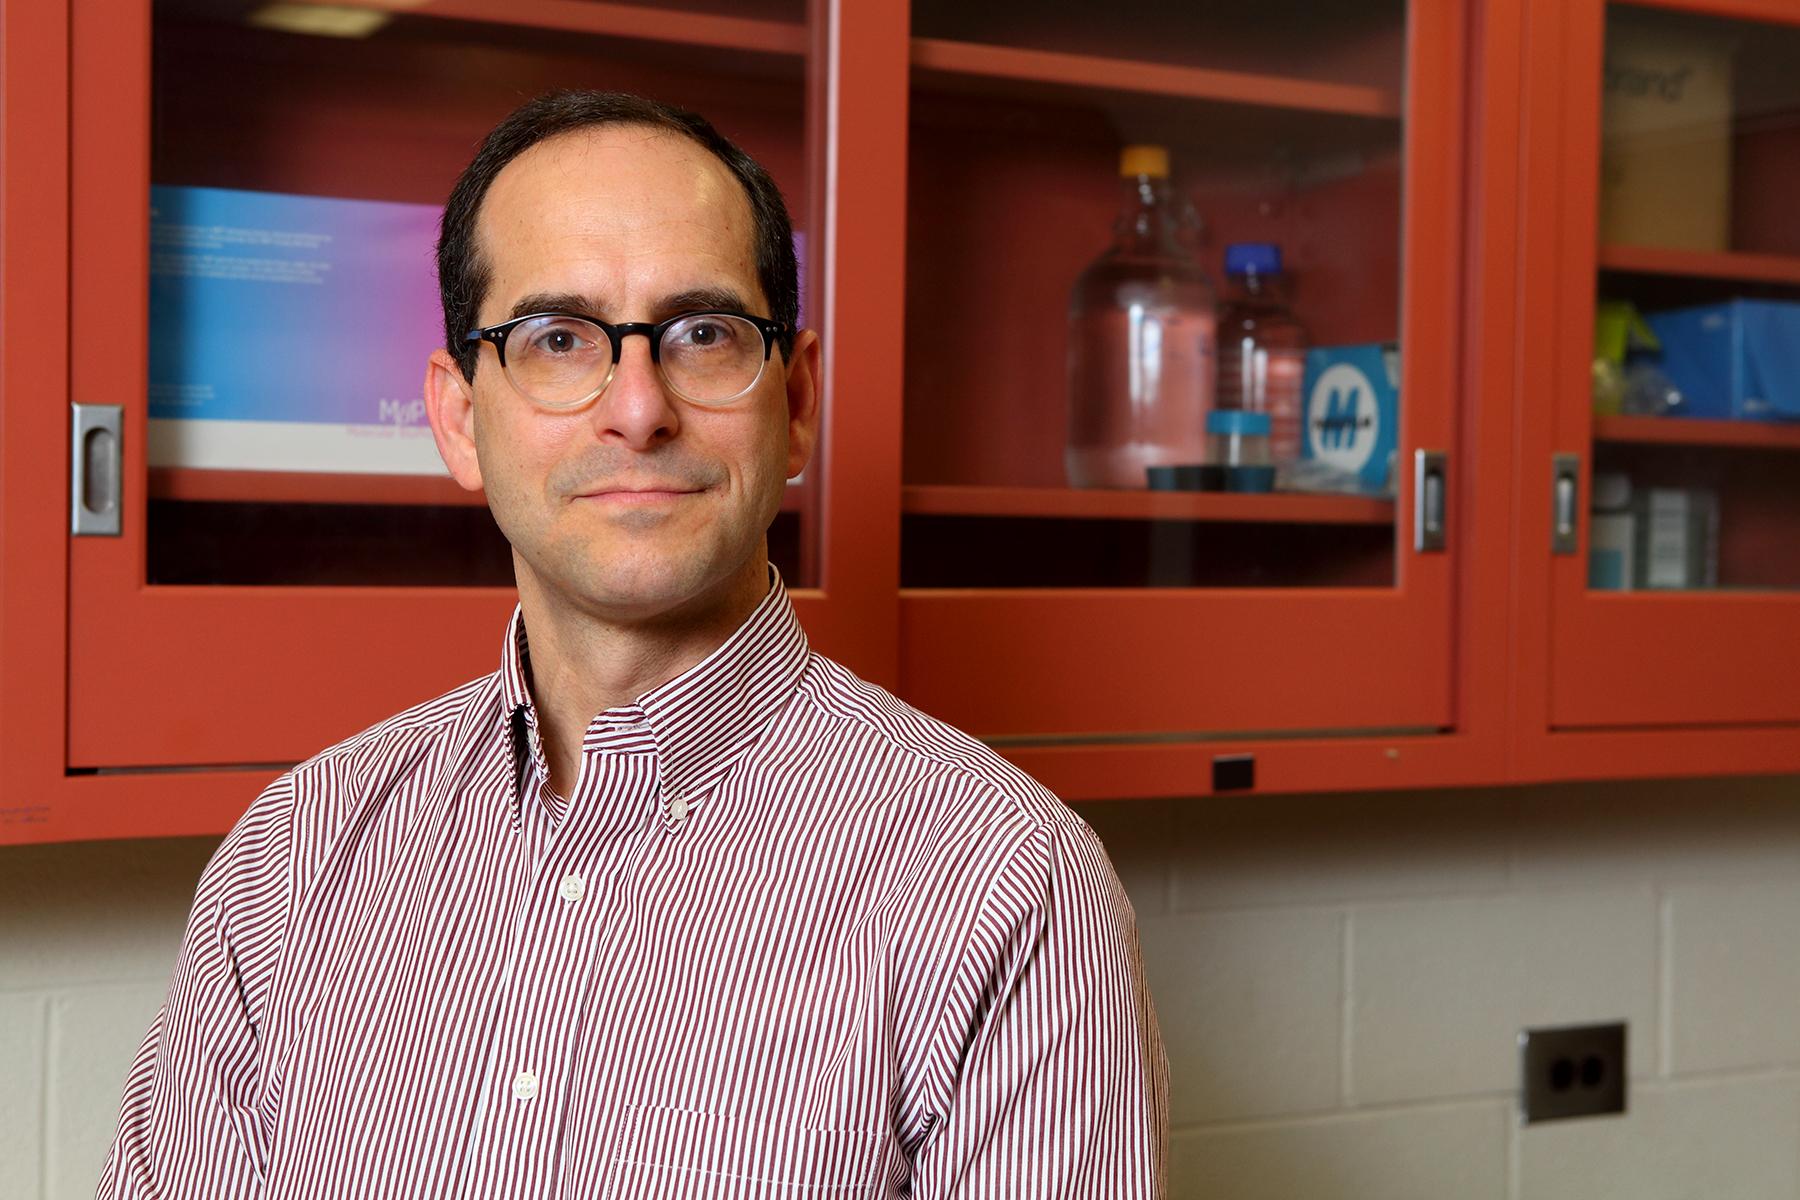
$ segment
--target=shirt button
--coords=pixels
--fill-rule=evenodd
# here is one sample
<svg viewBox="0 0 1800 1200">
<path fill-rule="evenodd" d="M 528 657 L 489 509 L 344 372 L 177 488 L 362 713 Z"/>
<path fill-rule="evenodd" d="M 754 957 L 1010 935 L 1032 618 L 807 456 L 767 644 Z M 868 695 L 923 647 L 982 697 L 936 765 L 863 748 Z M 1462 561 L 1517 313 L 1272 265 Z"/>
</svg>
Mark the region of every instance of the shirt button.
<svg viewBox="0 0 1800 1200">
<path fill-rule="evenodd" d="M 538 1079 L 534 1072 L 525 1069 L 516 1075 L 512 1085 L 512 1093 L 515 1099 L 526 1101 L 533 1099 L 537 1095 L 538 1087 Z"/>
<path fill-rule="evenodd" d="M 678 825 L 684 822 L 688 813 L 688 802 L 685 797 L 677 795 L 670 798 L 669 803 L 669 815 L 671 820 Z"/>
<path fill-rule="evenodd" d="M 572 873 L 564 877 L 559 888 L 559 894 L 563 900 L 572 903 L 580 901 L 584 895 L 585 883 L 581 875 Z"/>
</svg>

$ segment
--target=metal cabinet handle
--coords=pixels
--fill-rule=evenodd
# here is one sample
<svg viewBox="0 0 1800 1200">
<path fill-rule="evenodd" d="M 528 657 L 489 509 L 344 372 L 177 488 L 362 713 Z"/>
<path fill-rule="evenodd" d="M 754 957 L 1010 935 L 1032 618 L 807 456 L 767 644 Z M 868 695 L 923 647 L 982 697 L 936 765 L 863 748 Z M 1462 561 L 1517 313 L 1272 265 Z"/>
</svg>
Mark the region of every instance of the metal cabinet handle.
<svg viewBox="0 0 1800 1200">
<path fill-rule="evenodd" d="M 85 405 L 77 403 L 72 405 L 71 534 L 78 536 L 117 536 L 121 534 L 122 440 L 123 408 L 118 405 Z"/>
<path fill-rule="evenodd" d="M 1579 517 L 1579 492 L 1580 456 L 1572 453 L 1558 453 L 1553 456 L 1553 505 L 1552 552 L 1559 555 L 1575 554 L 1578 549 Z"/>
<path fill-rule="evenodd" d="M 1419 552 L 1443 552 L 1446 548 L 1447 453 L 1440 451 L 1419 449 L 1415 451 L 1414 506 L 1414 551 Z"/>
</svg>

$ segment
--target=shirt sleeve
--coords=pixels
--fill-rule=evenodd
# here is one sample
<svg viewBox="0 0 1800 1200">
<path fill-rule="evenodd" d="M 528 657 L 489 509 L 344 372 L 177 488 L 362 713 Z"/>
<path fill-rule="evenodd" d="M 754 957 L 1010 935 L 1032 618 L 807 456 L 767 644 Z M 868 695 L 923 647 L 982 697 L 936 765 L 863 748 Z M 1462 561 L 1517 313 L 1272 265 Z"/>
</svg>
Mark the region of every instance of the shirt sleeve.
<svg viewBox="0 0 1800 1200">
<path fill-rule="evenodd" d="M 260 1023 L 267 982 L 289 906 L 289 853 L 293 777 L 286 773 L 264 792 L 223 842 L 201 876 L 165 1004 L 154 1019 L 126 1079 L 119 1125 L 97 1191 L 101 1200 L 148 1200 L 165 1197 L 249 1197 L 261 1194 L 266 1150 L 256 1114 Z"/>
<path fill-rule="evenodd" d="M 1131 908 L 1096 836 L 1077 820 L 1032 831 L 998 874 L 977 918 L 955 982 L 939 1051 L 958 1064 L 944 1119 L 915 1152 L 914 1194 L 920 1200 L 1035 1197 L 1113 1199 L 1162 1197 L 1166 1151 L 1167 1067 L 1141 963 Z"/>
</svg>

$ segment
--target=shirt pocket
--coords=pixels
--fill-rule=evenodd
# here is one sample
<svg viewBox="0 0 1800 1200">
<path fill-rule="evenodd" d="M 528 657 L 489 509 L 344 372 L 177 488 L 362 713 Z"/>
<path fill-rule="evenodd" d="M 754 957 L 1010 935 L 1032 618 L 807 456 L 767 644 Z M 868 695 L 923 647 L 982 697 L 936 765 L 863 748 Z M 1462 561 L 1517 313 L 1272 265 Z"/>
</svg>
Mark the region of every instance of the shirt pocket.
<svg viewBox="0 0 1800 1200">
<path fill-rule="evenodd" d="M 629 1106 L 623 1111 L 619 1141 L 606 1195 L 617 1200 L 756 1200 L 805 1197 L 821 1200 L 858 1200 L 876 1196 L 882 1165 L 879 1135 L 855 1130 L 826 1130 L 758 1124 L 699 1111 L 657 1106 Z"/>
</svg>

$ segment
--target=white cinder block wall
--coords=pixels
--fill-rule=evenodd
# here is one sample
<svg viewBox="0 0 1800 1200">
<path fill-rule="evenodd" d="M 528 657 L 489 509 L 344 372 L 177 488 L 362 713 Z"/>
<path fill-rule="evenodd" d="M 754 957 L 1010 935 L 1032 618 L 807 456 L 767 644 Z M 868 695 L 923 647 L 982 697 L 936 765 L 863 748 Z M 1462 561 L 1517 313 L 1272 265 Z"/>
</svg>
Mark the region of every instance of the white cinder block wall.
<svg viewBox="0 0 1800 1200">
<path fill-rule="evenodd" d="M 1172 1195 L 1210 1200 L 1800 1200 L 1800 780 L 1787 778 L 1091 805 L 1081 809 L 1105 840 L 1136 907 L 1172 1068 Z M 113 1124 L 123 1072 L 162 995 L 191 890 L 214 842 L 189 840 L 0 850 L 0 1198 L 90 1197 Z M 1514 1114 L 1519 1028 L 1616 1019 L 1630 1022 L 1630 1113 L 1521 1129 Z"/>
</svg>

